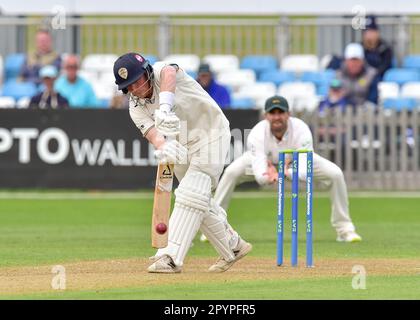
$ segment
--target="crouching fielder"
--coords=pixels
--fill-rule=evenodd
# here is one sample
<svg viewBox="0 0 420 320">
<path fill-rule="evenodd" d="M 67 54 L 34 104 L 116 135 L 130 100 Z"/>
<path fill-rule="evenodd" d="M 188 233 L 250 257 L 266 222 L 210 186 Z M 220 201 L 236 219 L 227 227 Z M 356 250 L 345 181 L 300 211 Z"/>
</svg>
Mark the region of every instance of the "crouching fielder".
<svg viewBox="0 0 420 320">
<path fill-rule="evenodd" d="M 181 272 L 184 259 L 199 228 L 209 240 L 221 257 L 209 268 L 209 272 L 224 272 L 251 250 L 252 246 L 240 237 L 227 221 L 226 212 L 212 199 L 212 192 L 216 187 L 224 167 L 230 144 L 230 134 L 229 123 L 217 104 L 196 81 L 175 64 L 156 63 L 153 68 L 145 58 L 137 53 L 128 53 L 118 58 L 114 65 L 114 73 L 118 89 L 129 95 L 130 101 L 129 113 L 132 119 L 143 135 L 157 150 L 155 154 L 160 163 L 172 163 L 179 185 L 175 192 L 175 204 L 169 222 L 167 247 L 158 250 L 155 256 L 150 259 L 154 262 L 148 267 L 148 272 L 161 273 L 174 273 Z"/>
<path fill-rule="evenodd" d="M 247 143 L 248 151 L 226 168 L 215 194 L 215 199 L 226 211 L 229 204 L 235 186 L 243 182 L 256 180 L 261 185 L 272 184 L 276 182 L 278 178 L 277 168 L 279 151 L 287 149 L 306 149 L 313 150 L 312 135 L 308 126 L 301 120 L 290 116 L 288 102 L 284 97 L 274 96 L 267 100 L 265 106 L 265 119 L 258 123 L 250 132 Z M 355 227 L 352 222 L 349 214 L 347 188 L 342 171 L 338 166 L 314 152 L 313 157 L 313 179 L 331 190 L 330 194 L 332 206 L 331 217 L 331 222 L 337 233 L 337 241 L 348 242 L 361 241 L 361 237 L 355 232 Z M 306 154 L 300 154 L 299 169 L 299 180 L 306 180 Z M 285 172 L 287 178 L 292 180 L 292 168 L 287 168 Z M 290 155 L 286 155 L 286 163 L 291 163 Z"/>
</svg>

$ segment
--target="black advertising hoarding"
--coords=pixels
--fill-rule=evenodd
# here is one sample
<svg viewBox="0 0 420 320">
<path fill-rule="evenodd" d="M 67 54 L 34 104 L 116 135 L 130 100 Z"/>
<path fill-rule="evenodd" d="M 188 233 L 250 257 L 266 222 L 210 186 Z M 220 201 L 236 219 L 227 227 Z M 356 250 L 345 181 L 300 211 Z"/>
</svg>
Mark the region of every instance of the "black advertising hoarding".
<svg viewBox="0 0 420 320">
<path fill-rule="evenodd" d="M 0 188 L 69 188 L 92 189 L 128 189 L 153 187 L 156 173 L 156 163 L 151 145 L 142 137 L 130 118 L 127 110 L 72 109 L 68 110 L 27 110 L 5 109 L 0 111 Z M 226 110 L 225 113 L 230 122 L 232 136 L 231 159 L 235 158 L 242 153 L 244 142 L 249 131 L 258 121 L 259 113 L 255 110 Z"/>
</svg>

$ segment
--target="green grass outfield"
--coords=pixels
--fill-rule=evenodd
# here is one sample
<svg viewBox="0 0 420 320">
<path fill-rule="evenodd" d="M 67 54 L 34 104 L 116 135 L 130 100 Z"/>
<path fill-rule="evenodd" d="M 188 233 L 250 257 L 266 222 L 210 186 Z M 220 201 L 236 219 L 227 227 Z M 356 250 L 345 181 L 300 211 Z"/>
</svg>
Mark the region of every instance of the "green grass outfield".
<svg viewBox="0 0 420 320">
<path fill-rule="evenodd" d="M 228 214 L 231 225 L 247 240 L 253 244 L 254 248 L 250 255 L 222 275 L 209 276 L 205 269 L 191 272 L 191 277 L 198 276 L 197 281 L 175 281 L 187 277 L 196 260 L 206 262 L 216 258 L 215 250 L 207 243 L 201 243 L 196 239 L 187 259 L 184 272 L 180 275 L 150 275 L 145 272 L 144 260 L 155 253 L 150 244 L 150 232 L 152 193 L 98 193 L 52 192 L 33 193 L 0 192 L 0 283 L 8 280 L 9 275 L 19 277 L 24 270 L 29 270 L 28 281 L 32 279 L 30 273 L 31 268 L 50 268 L 56 264 L 63 265 L 93 261 L 125 261 L 131 259 L 141 259 L 137 269 L 130 271 L 135 280 L 132 285 L 113 283 L 109 286 L 96 289 L 81 286 L 73 287 L 69 274 L 66 290 L 26 290 L 24 281 L 16 292 L 0 292 L 0 299 L 162 299 L 260 299 L 420 299 L 420 225 L 419 194 L 352 194 L 350 200 L 351 215 L 364 242 L 351 244 L 336 243 L 334 230 L 330 226 L 330 206 L 328 197 L 321 193 L 314 197 L 314 253 L 315 267 L 312 272 L 303 267 L 293 270 L 289 267 L 279 268 L 275 267 L 276 239 L 275 227 L 276 219 L 276 199 L 274 194 L 265 192 L 244 192 L 235 194 Z M 352 285 L 353 274 L 351 266 L 354 262 L 367 266 L 366 290 L 353 290 Z M 300 261 L 304 262 L 304 203 L 303 198 L 300 204 Z M 288 264 L 290 249 L 290 215 L 286 215 L 286 241 L 285 253 Z M 259 275 L 258 260 L 263 264 L 260 270 L 270 270 L 272 279 Z M 240 268 L 247 260 L 252 261 L 252 265 Z M 378 272 L 369 273 L 370 268 L 378 268 Z M 329 272 L 317 274 L 317 268 Z M 386 270 L 388 259 L 392 267 Z M 351 262 L 348 267 L 340 262 Z M 281 277 L 276 276 L 277 269 Z"/>
</svg>

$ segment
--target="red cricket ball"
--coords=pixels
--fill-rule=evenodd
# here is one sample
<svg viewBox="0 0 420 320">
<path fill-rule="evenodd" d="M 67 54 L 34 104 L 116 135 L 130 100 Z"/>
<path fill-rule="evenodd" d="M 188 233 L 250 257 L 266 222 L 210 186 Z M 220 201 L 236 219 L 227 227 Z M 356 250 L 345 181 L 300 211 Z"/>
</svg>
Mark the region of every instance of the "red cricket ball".
<svg viewBox="0 0 420 320">
<path fill-rule="evenodd" d="M 157 233 L 162 234 L 163 234 L 167 231 L 167 227 L 165 223 L 160 223 L 156 225 L 156 229 Z"/>
</svg>

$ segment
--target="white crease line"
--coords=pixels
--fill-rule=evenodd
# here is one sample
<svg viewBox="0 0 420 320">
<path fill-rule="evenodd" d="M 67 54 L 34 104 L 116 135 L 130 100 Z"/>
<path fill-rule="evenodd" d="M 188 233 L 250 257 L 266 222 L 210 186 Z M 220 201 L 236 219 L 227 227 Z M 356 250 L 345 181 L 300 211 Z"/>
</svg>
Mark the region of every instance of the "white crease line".
<svg viewBox="0 0 420 320">
<path fill-rule="evenodd" d="M 0 198 L 5 200 L 10 199 L 35 200 L 91 200 L 100 199 L 104 200 L 125 199 L 153 199 L 153 192 L 123 192 L 97 193 L 93 194 L 77 192 L 76 193 L 68 192 L 70 193 L 26 192 L 0 192 Z M 420 198 L 420 192 L 356 192 L 349 194 L 350 198 Z M 277 197 L 276 191 L 270 192 L 265 191 L 257 192 L 242 192 L 240 191 L 233 194 L 233 198 L 240 199 L 245 199 L 249 198 L 254 199 L 273 198 Z M 329 198 L 329 193 L 327 192 L 314 192 L 314 198 Z M 302 192 L 302 197 L 306 197 L 303 191 Z"/>
<path fill-rule="evenodd" d="M 0 193 L 0 198 L 5 200 L 10 199 L 35 200 L 94 200 L 99 199 L 103 200 L 126 199 L 153 199 L 153 193 L 144 193 L 122 194 L 105 194 L 107 193 L 93 195 L 80 193 L 74 194 L 70 193 L 66 194 L 62 194 L 34 193 L 29 193 L 15 194 L 11 193 L 5 194 Z"/>
</svg>

